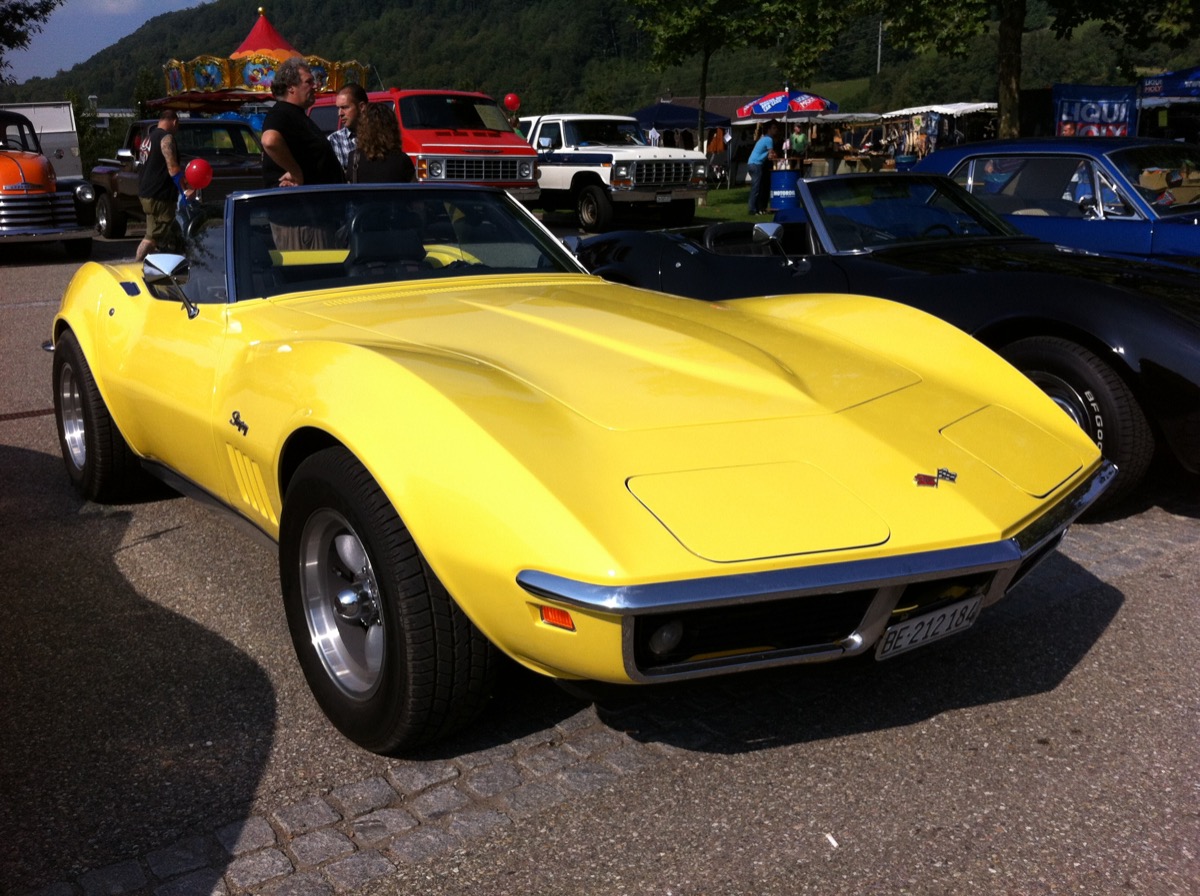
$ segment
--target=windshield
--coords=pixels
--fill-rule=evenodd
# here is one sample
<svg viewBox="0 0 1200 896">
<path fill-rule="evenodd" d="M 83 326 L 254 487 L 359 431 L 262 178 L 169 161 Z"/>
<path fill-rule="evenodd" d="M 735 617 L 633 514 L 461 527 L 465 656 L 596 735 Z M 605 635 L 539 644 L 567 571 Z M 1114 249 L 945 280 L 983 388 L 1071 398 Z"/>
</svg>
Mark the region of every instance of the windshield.
<svg viewBox="0 0 1200 896">
<path fill-rule="evenodd" d="M 232 125 L 215 123 L 211 124 L 206 123 L 202 125 L 181 125 L 175 133 L 176 141 L 180 152 L 187 155 L 210 157 L 226 155 L 262 155 L 262 148 L 251 128 Z"/>
<path fill-rule="evenodd" d="M 32 127 L 22 119 L 5 116 L 0 122 L 0 150 L 7 150 L 40 153 L 40 148 Z"/>
<path fill-rule="evenodd" d="M 1113 164 L 1150 204 L 1159 216 L 1188 211 L 1200 201 L 1200 147 L 1181 143 L 1165 143 L 1114 151 L 1108 155 Z"/>
<path fill-rule="evenodd" d="M 626 121 L 599 119 L 584 119 L 565 122 L 567 144 L 575 146 L 604 145 L 648 145 L 636 121 Z"/>
<path fill-rule="evenodd" d="M 234 234 L 231 242 L 237 299 L 263 298 L 291 292 L 413 280 L 441 280 L 487 274 L 580 273 L 580 268 L 559 242 L 504 192 L 417 186 L 339 187 L 291 188 L 241 196 L 231 201 Z M 222 245 L 222 236 L 209 233 L 205 241 L 209 251 Z"/>
<path fill-rule="evenodd" d="M 401 127 L 417 129 L 481 129 L 512 132 L 511 128 L 504 114 L 496 103 L 488 98 L 448 94 L 422 94 L 403 97 L 400 102 Z"/>
<path fill-rule="evenodd" d="M 819 179 L 806 183 L 821 222 L 825 226 L 835 250 L 841 252 L 863 251 L 902 243 L 939 242 L 951 239 L 1020 235 L 996 217 L 971 196 L 948 180 L 889 175 Z"/>
</svg>

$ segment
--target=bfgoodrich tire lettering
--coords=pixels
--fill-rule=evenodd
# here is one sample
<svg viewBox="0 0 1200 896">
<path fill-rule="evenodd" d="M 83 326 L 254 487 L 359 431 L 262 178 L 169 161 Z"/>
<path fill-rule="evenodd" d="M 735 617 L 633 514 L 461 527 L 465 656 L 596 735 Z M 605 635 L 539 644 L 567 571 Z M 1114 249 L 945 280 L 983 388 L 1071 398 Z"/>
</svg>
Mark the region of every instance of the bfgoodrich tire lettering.
<svg viewBox="0 0 1200 896">
<path fill-rule="evenodd" d="M 1087 432 L 1105 456 L 1118 467 L 1118 475 L 1102 500 L 1107 504 L 1127 494 L 1139 484 L 1148 469 L 1155 450 L 1154 437 L 1146 417 L 1132 392 L 1118 373 L 1088 349 L 1067 340 L 1051 337 L 1035 337 L 1018 341 L 1003 348 L 1001 354 L 1039 386 Z"/>
<path fill-rule="evenodd" d="M 329 448 L 303 461 L 286 490 L 280 533 L 280 573 L 287 620 L 298 659 L 318 704 L 341 733 L 365 748 L 380 753 L 392 753 L 445 735 L 471 720 L 483 706 L 493 684 L 497 666 L 495 650 L 467 618 L 430 570 L 392 505 L 366 469 L 344 448 Z"/>
</svg>

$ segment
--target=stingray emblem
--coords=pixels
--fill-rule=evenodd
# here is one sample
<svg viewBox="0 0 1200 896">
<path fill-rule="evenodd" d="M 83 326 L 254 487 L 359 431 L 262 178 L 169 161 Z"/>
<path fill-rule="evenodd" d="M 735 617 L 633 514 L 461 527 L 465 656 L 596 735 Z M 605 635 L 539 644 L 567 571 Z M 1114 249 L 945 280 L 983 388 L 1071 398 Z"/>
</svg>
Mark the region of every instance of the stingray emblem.
<svg viewBox="0 0 1200 896">
<path fill-rule="evenodd" d="M 234 410 L 232 414 L 229 424 L 239 430 L 243 436 L 248 435 L 248 425 L 242 418 L 239 411 Z"/>
<path fill-rule="evenodd" d="M 945 468 L 939 468 L 935 475 L 927 474 L 918 474 L 914 477 L 914 481 L 917 486 L 926 487 L 938 487 L 939 483 L 943 481 L 950 483 L 955 483 L 957 479 L 957 474 Z"/>
</svg>

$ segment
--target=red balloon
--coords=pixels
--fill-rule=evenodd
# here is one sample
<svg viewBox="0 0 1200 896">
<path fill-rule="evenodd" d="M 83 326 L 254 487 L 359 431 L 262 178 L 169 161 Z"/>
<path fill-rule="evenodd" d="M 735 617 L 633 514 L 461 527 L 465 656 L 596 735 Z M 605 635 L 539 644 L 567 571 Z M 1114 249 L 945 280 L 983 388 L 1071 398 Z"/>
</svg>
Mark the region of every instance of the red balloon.
<svg viewBox="0 0 1200 896">
<path fill-rule="evenodd" d="M 213 172 L 211 166 L 207 161 L 201 158 L 195 158 L 188 163 L 185 170 L 186 179 L 190 188 L 201 190 L 208 186 L 212 182 Z"/>
<path fill-rule="evenodd" d="M 509 93 L 505 96 L 503 101 L 505 109 L 511 112 L 516 112 L 520 106 L 520 98 L 514 93 Z"/>
</svg>

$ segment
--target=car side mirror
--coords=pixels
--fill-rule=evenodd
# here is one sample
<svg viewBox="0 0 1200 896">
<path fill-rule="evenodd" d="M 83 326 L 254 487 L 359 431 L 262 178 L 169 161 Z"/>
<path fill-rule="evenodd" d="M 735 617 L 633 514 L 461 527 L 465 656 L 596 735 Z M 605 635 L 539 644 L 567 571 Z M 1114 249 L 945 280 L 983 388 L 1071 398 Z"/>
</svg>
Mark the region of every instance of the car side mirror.
<svg viewBox="0 0 1200 896">
<path fill-rule="evenodd" d="M 762 222 L 755 224 L 752 237 L 753 243 L 761 243 L 774 241 L 781 242 L 783 231 L 783 225 L 775 222 Z"/>
<path fill-rule="evenodd" d="M 189 319 L 194 319 L 199 313 L 199 308 L 183 293 L 182 286 L 187 282 L 189 271 L 189 263 L 185 256 L 166 253 L 153 253 L 145 257 L 142 274 L 145 282 L 149 287 L 164 286 L 170 287 L 178 294 Z"/>
<path fill-rule="evenodd" d="M 1100 217 L 1099 207 L 1094 195 L 1087 195 L 1080 199 L 1078 205 L 1085 219 L 1096 219 Z"/>
</svg>

